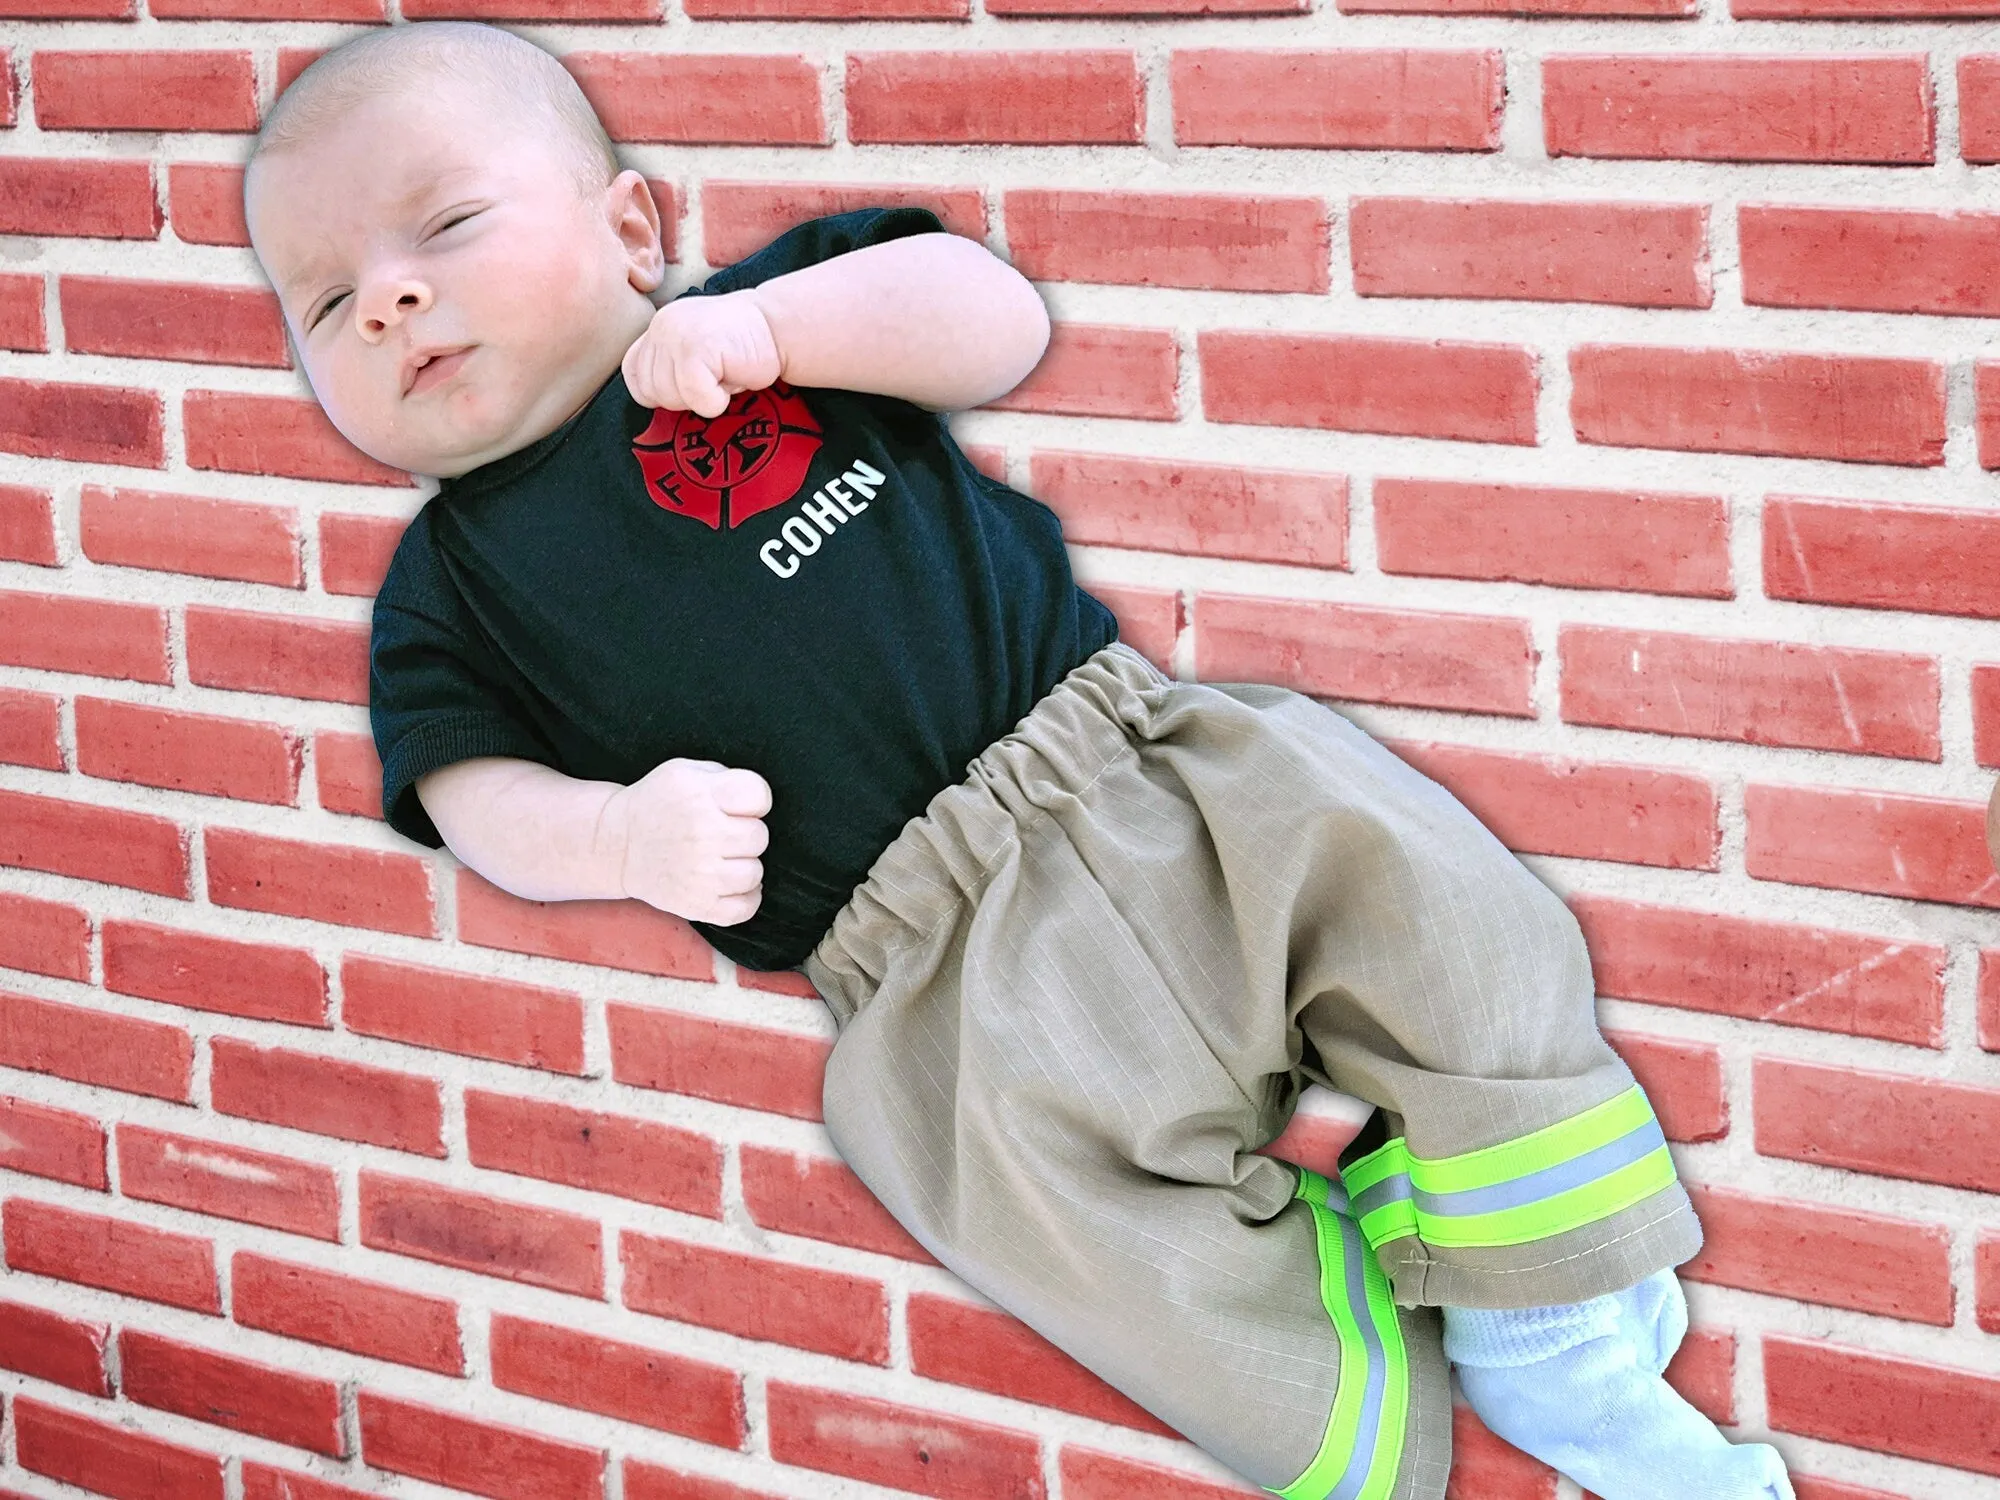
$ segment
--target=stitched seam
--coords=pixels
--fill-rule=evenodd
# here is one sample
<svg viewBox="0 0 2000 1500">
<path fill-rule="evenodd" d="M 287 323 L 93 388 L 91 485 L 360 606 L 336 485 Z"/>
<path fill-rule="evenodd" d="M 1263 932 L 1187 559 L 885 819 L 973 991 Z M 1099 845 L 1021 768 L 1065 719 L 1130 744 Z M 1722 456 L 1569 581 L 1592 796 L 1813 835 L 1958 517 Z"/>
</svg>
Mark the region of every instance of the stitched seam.
<svg viewBox="0 0 2000 1500">
<path fill-rule="evenodd" d="M 1676 1205 L 1658 1216 L 1645 1222 L 1614 1238 L 1558 1258 L 1523 1267 L 1486 1269 L 1454 1264 L 1448 1261 L 1429 1261 L 1450 1273 L 1478 1277 L 1501 1277 L 1535 1272 L 1581 1260 L 1608 1250 L 1677 1216 L 1681 1209 Z"/>
</svg>

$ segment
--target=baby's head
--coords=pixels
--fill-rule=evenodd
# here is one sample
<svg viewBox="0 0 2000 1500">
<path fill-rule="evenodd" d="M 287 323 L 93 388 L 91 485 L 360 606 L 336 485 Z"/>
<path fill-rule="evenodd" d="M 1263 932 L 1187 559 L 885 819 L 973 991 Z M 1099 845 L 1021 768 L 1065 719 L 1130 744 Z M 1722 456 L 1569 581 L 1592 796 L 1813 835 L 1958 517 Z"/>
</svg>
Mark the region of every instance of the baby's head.
<svg viewBox="0 0 2000 1500">
<path fill-rule="evenodd" d="M 641 173 L 620 167 L 610 141 L 574 80 L 554 57 L 514 34 L 478 22 L 405 23 L 366 34 L 314 61 L 279 98 L 252 149 L 244 180 L 244 207 L 254 252 L 279 297 L 293 350 L 329 420 L 359 449 L 385 463 L 422 475 L 453 477 L 516 450 L 562 424 L 609 378 L 656 311 L 649 295 L 665 277 L 657 212 Z M 413 366 L 425 353 L 461 351 L 413 381 Z"/>
</svg>

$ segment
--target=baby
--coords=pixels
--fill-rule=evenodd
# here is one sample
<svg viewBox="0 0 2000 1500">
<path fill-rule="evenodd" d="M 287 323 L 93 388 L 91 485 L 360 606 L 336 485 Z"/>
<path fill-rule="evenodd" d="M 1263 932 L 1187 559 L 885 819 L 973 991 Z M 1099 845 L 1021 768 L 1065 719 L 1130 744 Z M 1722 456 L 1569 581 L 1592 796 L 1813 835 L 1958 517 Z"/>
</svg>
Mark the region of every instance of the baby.
<svg viewBox="0 0 2000 1500">
<path fill-rule="evenodd" d="M 1048 318 L 1022 277 L 921 210 L 867 210 L 814 220 L 666 303 L 658 210 L 559 63 L 519 37 L 478 23 L 430 22 L 375 31 L 315 61 L 276 104 L 245 172 L 245 218 L 310 384 L 334 425 L 366 454 L 441 483 L 405 532 L 375 606 L 370 703 L 391 826 L 534 900 L 634 897 L 687 918 L 727 956 L 752 968 L 804 967 L 839 1025 L 824 1084 L 826 1129 L 863 1181 L 941 1262 L 1228 1465 L 1290 1500 L 1440 1500 L 1449 1471 L 1449 1358 L 1486 1425 L 1611 1500 L 1773 1500 L 1792 1491 L 1772 1448 L 1732 1445 L 1659 1379 L 1687 1324 L 1674 1266 L 1699 1248 L 1699 1230 L 1646 1097 L 1596 1031 L 1589 959 L 1567 910 L 1456 802 L 1323 705 L 1280 688 L 1174 682 L 1118 641 L 1111 613 L 1074 583 L 1053 513 L 972 468 L 937 415 L 1004 394 L 1042 357 Z M 1335 1181 L 1261 1155 L 1310 1079 L 1379 1107 Z"/>
</svg>

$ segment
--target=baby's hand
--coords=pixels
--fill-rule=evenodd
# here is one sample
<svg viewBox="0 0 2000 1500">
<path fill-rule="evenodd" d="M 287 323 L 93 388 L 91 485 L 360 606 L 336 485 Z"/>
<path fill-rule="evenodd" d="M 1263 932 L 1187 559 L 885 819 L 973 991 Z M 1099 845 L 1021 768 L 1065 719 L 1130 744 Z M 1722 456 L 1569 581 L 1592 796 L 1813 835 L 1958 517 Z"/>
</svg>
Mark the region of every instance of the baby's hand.
<svg viewBox="0 0 2000 1500">
<path fill-rule="evenodd" d="M 693 411 L 709 419 L 723 414 L 733 393 L 766 388 L 783 373 L 772 329 L 751 290 L 712 296 L 683 297 L 657 310 L 646 332 L 627 350 L 621 367 L 633 399 L 648 407 Z"/>
<path fill-rule="evenodd" d="M 769 840 L 762 818 L 771 809 L 771 790 L 764 778 L 751 770 L 727 768 L 714 761 L 676 758 L 664 762 L 641 779 L 615 793 L 605 809 L 622 845 L 621 884 L 625 894 L 681 917 L 726 926 L 746 921 L 761 904 L 762 854 Z"/>
</svg>

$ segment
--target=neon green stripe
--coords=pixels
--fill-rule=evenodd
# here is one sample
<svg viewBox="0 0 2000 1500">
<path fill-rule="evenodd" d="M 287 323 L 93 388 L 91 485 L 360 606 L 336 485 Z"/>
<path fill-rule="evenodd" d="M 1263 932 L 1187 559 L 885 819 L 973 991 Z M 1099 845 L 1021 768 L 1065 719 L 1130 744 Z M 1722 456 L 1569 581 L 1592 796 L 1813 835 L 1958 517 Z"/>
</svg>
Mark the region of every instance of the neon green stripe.
<svg viewBox="0 0 2000 1500">
<path fill-rule="evenodd" d="M 1285 1500 L 1320 1500 L 1337 1482 L 1354 1447 L 1365 1375 L 1365 1356 L 1360 1332 L 1344 1298 L 1344 1252 L 1337 1226 L 1327 1222 L 1326 1200 L 1329 1184 L 1321 1175 L 1303 1168 L 1295 1195 L 1306 1202 L 1312 1215 L 1321 1270 L 1320 1292 L 1322 1303 L 1340 1342 L 1340 1361 L 1336 1392 L 1325 1434 L 1315 1459 L 1292 1484 L 1275 1492 Z"/>
<path fill-rule="evenodd" d="M 1676 1171 L 1665 1146 L 1600 1179 L 1532 1204 L 1487 1214 L 1444 1218 L 1416 1210 L 1417 1229 L 1427 1243 L 1443 1247 L 1469 1247 L 1514 1245 L 1558 1234 L 1619 1213 L 1676 1181 Z"/>
<path fill-rule="evenodd" d="M 1371 1248 L 1377 1248 L 1390 1241 L 1419 1233 L 1419 1214 L 1410 1200 L 1400 1200 L 1376 1209 L 1358 1220 L 1361 1231 Z"/>
<path fill-rule="evenodd" d="M 1368 1255 L 1363 1268 L 1369 1312 L 1388 1359 L 1389 1377 L 1378 1428 L 1379 1436 L 1374 1471 L 1357 1500 L 1388 1500 L 1397 1479 L 1405 1440 L 1409 1395 L 1407 1353 L 1388 1278 L 1373 1254 Z"/>
<path fill-rule="evenodd" d="M 1386 1178 L 1409 1171 L 1409 1155 L 1404 1138 L 1397 1137 L 1341 1169 L 1340 1176 L 1350 1196 L 1357 1195 Z"/>
<path fill-rule="evenodd" d="M 1410 1158 L 1409 1169 L 1413 1182 L 1425 1192 L 1440 1194 L 1487 1187 L 1521 1178 L 1573 1159 L 1612 1142 L 1654 1118 L 1642 1089 L 1636 1084 L 1625 1092 L 1587 1111 L 1527 1135 L 1480 1150 L 1439 1159 Z"/>
</svg>

